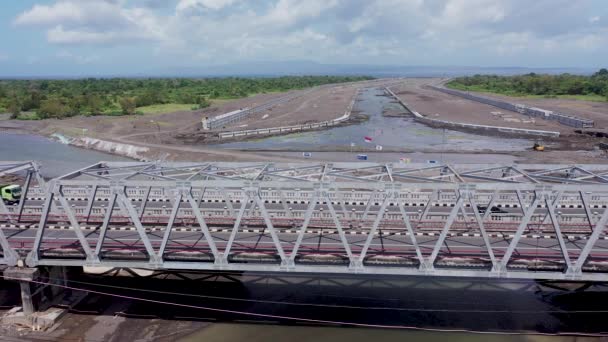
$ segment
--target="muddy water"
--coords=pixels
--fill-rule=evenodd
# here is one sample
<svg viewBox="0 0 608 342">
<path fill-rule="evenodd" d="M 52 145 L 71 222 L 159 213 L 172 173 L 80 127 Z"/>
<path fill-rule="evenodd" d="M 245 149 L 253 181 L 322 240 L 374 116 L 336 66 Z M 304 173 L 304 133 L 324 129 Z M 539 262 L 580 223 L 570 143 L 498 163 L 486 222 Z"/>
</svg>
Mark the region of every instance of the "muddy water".
<svg viewBox="0 0 608 342">
<path fill-rule="evenodd" d="M 23 134 L 16 134 L 0 133 L 0 160 L 11 161 L 20 161 L 35 160 L 40 162 L 45 177 L 55 177 L 101 161 L 132 161 L 131 159 L 103 153 L 91 150 L 87 150 L 63 144 L 43 137 Z"/>
<path fill-rule="evenodd" d="M 528 280 L 447 279 L 443 278 L 328 275 L 282 275 L 244 272 L 227 274 L 190 273 L 183 279 L 167 275 L 166 279 L 150 278 L 103 277 L 75 274 L 73 286 L 147 300 L 141 301 L 92 294 L 88 300 L 76 306 L 73 312 L 100 312 L 84 321 L 75 321 L 70 315 L 57 330 L 75 332 L 79 334 L 56 337 L 97 336 L 113 336 L 115 341 L 165 341 L 150 336 L 165 336 L 178 333 L 178 325 L 189 327 L 184 334 L 173 340 L 186 342 L 195 341 L 316 341 L 427 341 L 591 341 L 591 339 L 568 337 L 530 336 L 533 331 L 546 334 L 583 333 L 600 333 L 605 331 L 605 305 L 608 295 L 601 286 L 590 287 L 584 292 L 562 291 Z M 144 329 L 157 326 L 157 332 L 149 334 Z M 427 329 L 429 331 L 395 329 L 404 327 Z M 360 327 L 345 326 L 345 322 L 359 323 Z M 385 326 L 386 328 L 362 328 L 366 325 Z M 483 334 L 458 332 L 463 330 L 473 330 Z M 318 323 L 306 322 L 302 319 L 322 320 Z M 261 318 L 250 313 L 265 315 Z M 116 320 L 117 315 L 126 319 Z M 202 281 L 184 279 L 208 279 Z"/>
<path fill-rule="evenodd" d="M 217 145 L 222 147 L 244 149 L 298 149 L 307 148 L 314 149 L 321 146 L 339 148 L 349 147 L 352 142 L 358 146 L 373 147 L 379 144 L 385 148 L 434 151 L 449 150 L 474 151 L 492 150 L 497 151 L 520 151 L 530 148 L 532 141 L 525 139 L 515 139 L 483 136 L 456 131 L 432 128 L 414 121 L 412 117 L 387 117 L 382 115 L 383 111 L 397 112 L 404 111 L 400 105 L 384 95 L 381 89 L 369 88 L 362 92 L 356 105 L 355 109 L 369 116 L 369 120 L 361 124 L 335 128 L 328 130 L 293 134 L 239 142 L 228 143 Z M 374 138 L 371 143 L 364 142 L 365 135 Z"/>
</svg>

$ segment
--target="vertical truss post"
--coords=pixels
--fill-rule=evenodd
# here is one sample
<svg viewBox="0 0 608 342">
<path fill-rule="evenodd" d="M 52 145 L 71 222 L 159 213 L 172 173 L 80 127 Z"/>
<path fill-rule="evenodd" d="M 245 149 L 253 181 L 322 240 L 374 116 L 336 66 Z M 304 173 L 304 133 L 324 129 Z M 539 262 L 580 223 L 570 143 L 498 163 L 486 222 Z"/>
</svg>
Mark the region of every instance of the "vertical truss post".
<svg viewBox="0 0 608 342">
<path fill-rule="evenodd" d="M 87 262 L 94 262 L 95 257 L 85 236 L 76 217 L 76 216 L 67 200 L 64 196 L 63 192 L 63 188 L 60 184 L 55 195 L 59 200 L 60 205 L 68 217 L 71 225 L 86 256 Z"/>
<path fill-rule="evenodd" d="M 297 238 L 289 258 L 288 265 L 291 267 L 295 266 L 295 259 L 307 229 L 313 213 L 319 199 L 321 195 L 320 186 L 319 184 L 315 184 L 314 194 L 305 213 L 304 219 L 303 223 L 298 232 Z"/>
<path fill-rule="evenodd" d="M 449 231 L 460 210 L 464 200 L 463 194 L 461 192 L 465 193 L 468 190 L 459 190 L 458 199 L 455 205 L 452 209 L 444 226 L 429 258 L 426 261 L 425 268 L 421 268 L 421 270 L 432 271 L 434 268 L 434 263 Z"/>
<path fill-rule="evenodd" d="M 157 255 L 153 248 L 144 228 L 140 220 L 137 212 L 134 208 L 130 200 L 126 197 L 125 192 L 125 186 L 120 186 L 118 187 L 114 187 L 114 191 L 116 192 L 117 196 L 117 201 L 119 206 L 126 216 L 130 218 L 134 225 L 145 248 L 148 255 L 150 264 L 155 266 L 159 264 L 160 260 L 158 260 Z"/>
<path fill-rule="evenodd" d="M 255 202 L 257 202 L 260 212 L 271 235 L 273 242 L 281 260 L 281 266 L 288 266 L 288 261 L 281 245 L 281 242 L 275 229 L 268 213 L 265 207 L 264 202 L 261 198 L 259 188 L 252 188 L 250 194 L 253 193 Z"/>
<path fill-rule="evenodd" d="M 89 197 L 88 200 L 87 206 L 85 210 L 85 222 L 87 222 L 90 220 L 90 216 L 94 205 L 98 189 L 98 185 L 96 184 L 95 184 L 92 189 Z"/>
<path fill-rule="evenodd" d="M 595 226 L 593 231 L 575 263 L 568 271 L 569 275 L 574 278 L 582 276 L 582 269 L 592 249 L 599 239 L 601 233 L 604 232 L 605 227 L 608 220 L 608 209 L 606 209 L 602 215 L 602 216 Z"/>
<path fill-rule="evenodd" d="M 109 223 L 111 219 L 116 202 L 117 198 L 117 193 L 112 192 L 108 204 L 106 211 L 104 214 L 104 219 L 101 226 L 98 238 L 95 249 L 95 259 L 100 261 L 100 256 L 102 247 L 107 233 Z"/>
<path fill-rule="evenodd" d="M 507 271 L 507 265 L 514 251 L 530 221 L 530 220 L 534 213 L 541 198 L 541 197 L 545 196 L 545 192 L 538 189 L 535 191 L 535 195 L 534 199 L 527 210 L 525 208 L 523 199 L 518 190 L 518 197 L 520 201 L 524 215 L 513 238 L 501 260 L 497 265 L 498 266 L 492 271 L 497 274 L 503 273 Z"/>
<path fill-rule="evenodd" d="M 193 197 L 191 191 L 192 189 L 189 184 L 185 184 L 181 187 L 182 195 L 186 195 L 186 200 L 189 202 L 198 223 L 202 230 L 204 236 L 208 244 L 214 258 L 214 263 L 218 265 L 222 264 L 220 255 L 205 220 L 204 219 L 200 207 L 197 206 L 196 201 Z"/>
<path fill-rule="evenodd" d="M 233 244 L 241 224 L 242 219 L 244 216 L 248 204 L 252 201 L 250 193 L 246 191 L 245 201 L 241 201 L 241 207 L 240 207 L 234 224 L 229 239 L 222 255 L 222 262 L 226 264 L 228 263 L 228 258 Z M 252 206 L 256 204 L 252 203 Z"/>
<path fill-rule="evenodd" d="M 359 258 L 354 266 L 358 268 L 363 268 L 363 263 L 368 250 L 374 238 L 375 234 L 382 219 L 383 219 L 386 208 L 389 202 L 389 199 L 393 194 L 392 188 L 390 192 L 389 190 L 385 195 L 382 203 L 374 221 L 370 231 L 360 253 Z"/>
<path fill-rule="evenodd" d="M 178 214 L 181 203 L 182 198 L 182 194 L 179 190 L 175 198 L 170 216 L 164 232 L 163 233 L 163 238 L 158 253 L 158 259 L 163 261 L 163 256 L 171 234 L 175 220 Z"/>
<path fill-rule="evenodd" d="M 29 267 L 34 267 L 38 265 L 39 257 L 39 252 L 40 246 L 42 241 L 48 218 L 49 213 L 54 199 L 54 195 L 55 181 L 49 182 L 46 190 L 46 194 L 44 206 L 42 211 L 36 232 L 36 235 L 33 248 L 29 253 L 26 260 Z"/>
<path fill-rule="evenodd" d="M 23 189 L 22 195 L 17 208 L 18 221 L 21 221 L 21 219 L 24 207 L 25 202 L 27 199 L 27 197 L 31 183 L 32 175 L 32 170 L 28 170 Z"/>
</svg>

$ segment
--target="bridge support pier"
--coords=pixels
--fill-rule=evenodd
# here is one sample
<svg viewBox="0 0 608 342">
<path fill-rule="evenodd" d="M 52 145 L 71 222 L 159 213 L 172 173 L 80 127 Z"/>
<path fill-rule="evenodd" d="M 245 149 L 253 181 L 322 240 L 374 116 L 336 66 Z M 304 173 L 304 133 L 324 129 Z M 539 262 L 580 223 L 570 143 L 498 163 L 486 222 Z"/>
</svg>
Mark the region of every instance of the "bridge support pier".
<svg viewBox="0 0 608 342">
<path fill-rule="evenodd" d="M 20 285 L 20 289 L 22 304 L 22 311 L 25 316 L 30 316 L 37 310 L 33 299 L 32 290 L 32 281 L 37 281 L 39 277 L 40 273 L 38 268 L 7 267 L 4 272 L 5 279 L 17 281 Z"/>
<path fill-rule="evenodd" d="M 20 309 L 16 308 L 10 311 L 3 319 L 3 323 L 8 324 L 17 324 L 31 327 L 34 330 L 44 330 L 52 326 L 67 312 L 66 308 L 70 308 L 86 296 L 86 293 L 73 293 L 69 296 L 64 286 L 67 284 L 67 279 L 66 268 L 62 266 L 52 267 L 38 267 L 34 268 L 18 267 L 9 267 L 4 270 L 4 277 L 8 280 L 17 281 L 20 286 L 20 292 L 22 305 Z M 59 304 L 62 307 L 55 307 Z"/>
</svg>

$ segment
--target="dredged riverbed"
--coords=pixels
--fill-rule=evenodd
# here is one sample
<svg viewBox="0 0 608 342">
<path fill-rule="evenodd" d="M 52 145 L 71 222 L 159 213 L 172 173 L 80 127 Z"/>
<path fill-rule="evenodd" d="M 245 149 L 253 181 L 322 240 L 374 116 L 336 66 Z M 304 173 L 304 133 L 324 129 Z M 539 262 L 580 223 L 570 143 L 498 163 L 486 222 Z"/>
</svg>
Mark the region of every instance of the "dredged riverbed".
<svg viewBox="0 0 608 342">
<path fill-rule="evenodd" d="M 348 150 L 353 142 L 357 146 L 374 148 L 377 144 L 387 149 L 410 150 L 441 151 L 445 150 L 474 152 L 485 151 L 522 151 L 528 149 L 532 146 L 532 141 L 527 139 L 521 139 L 485 136 L 444 129 L 432 128 L 414 121 L 411 116 L 395 117 L 384 116 L 382 112 L 404 112 L 403 107 L 392 99 L 384 95 L 383 89 L 369 88 L 362 91 L 355 105 L 355 110 L 359 111 L 368 116 L 368 120 L 360 124 L 338 127 L 326 130 L 299 133 L 242 141 L 219 144 L 214 146 L 225 148 L 242 149 L 296 150 L 307 149 L 316 150 L 320 148 Z M 371 144 L 364 141 L 366 136 L 373 138 Z"/>
</svg>

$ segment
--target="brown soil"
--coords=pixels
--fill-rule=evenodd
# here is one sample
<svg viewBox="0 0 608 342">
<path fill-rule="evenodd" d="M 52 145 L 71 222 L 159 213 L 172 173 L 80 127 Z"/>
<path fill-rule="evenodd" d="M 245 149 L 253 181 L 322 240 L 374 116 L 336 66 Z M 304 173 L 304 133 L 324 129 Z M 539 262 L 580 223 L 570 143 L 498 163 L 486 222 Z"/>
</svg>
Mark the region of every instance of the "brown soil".
<svg viewBox="0 0 608 342">
<path fill-rule="evenodd" d="M 536 99 L 531 99 L 516 97 L 511 97 L 500 95 L 491 95 L 484 93 L 480 95 L 488 97 L 492 97 L 501 99 L 505 99 L 511 102 L 524 104 L 533 107 L 538 107 L 544 109 L 594 120 L 596 127 L 604 127 L 608 126 L 608 102 L 598 102 L 569 99 L 554 99 L 550 98 Z"/>
<path fill-rule="evenodd" d="M 506 111 L 501 109 L 430 89 L 424 86 L 437 83 L 438 79 L 408 79 L 405 83 L 391 88 L 398 96 L 412 107 L 411 109 L 430 117 L 450 121 L 486 125 L 543 130 L 554 131 L 558 131 L 564 133 L 571 133 L 572 129 L 553 122 L 540 119 L 534 121 L 536 123 L 524 123 L 525 120 L 530 120 L 530 117 L 518 113 Z"/>
</svg>

